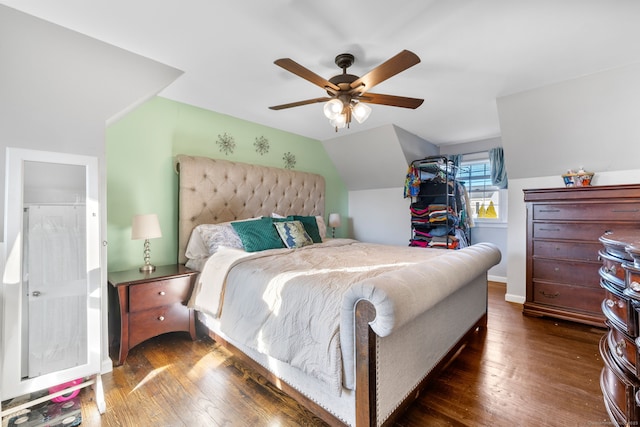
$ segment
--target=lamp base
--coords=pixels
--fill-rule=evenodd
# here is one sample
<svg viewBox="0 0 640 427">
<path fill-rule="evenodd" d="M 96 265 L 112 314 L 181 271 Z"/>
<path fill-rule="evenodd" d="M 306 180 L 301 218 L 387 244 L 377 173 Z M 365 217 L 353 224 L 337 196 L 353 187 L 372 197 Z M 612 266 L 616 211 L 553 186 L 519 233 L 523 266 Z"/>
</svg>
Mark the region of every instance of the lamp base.
<svg viewBox="0 0 640 427">
<path fill-rule="evenodd" d="M 142 266 L 139 269 L 140 272 L 151 272 L 155 271 L 156 267 L 154 265 L 150 264 L 146 264 Z"/>
</svg>

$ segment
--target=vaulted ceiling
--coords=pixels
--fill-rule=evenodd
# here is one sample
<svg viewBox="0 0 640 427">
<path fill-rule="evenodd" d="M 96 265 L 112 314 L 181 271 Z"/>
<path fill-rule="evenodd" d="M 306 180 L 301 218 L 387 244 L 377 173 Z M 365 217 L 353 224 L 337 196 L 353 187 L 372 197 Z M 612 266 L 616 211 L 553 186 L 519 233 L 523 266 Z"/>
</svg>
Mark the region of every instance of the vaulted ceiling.
<svg viewBox="0 0 640 427">
<path fill-rule="evenodd" d="M 320 140 L 337 136 L 322 113 L 322 103 L 277 111 L 267 107 L 326 95 L 322 89 L 272 64 L 275 59 L 289 57 L 326 79 L 341 72 L 334 63 L 335 56 L 346 51 L 355 55 L 356 62 L 348 71 L 359 76 L 406 48 L 420 56 L 421 62 L 375 87 L 375 92 L 426 99 L 417 110 L 374 105 L 371 116 L 364 124 L 352 123 L 351 129 L 340 130 L 339 136 L 392 123 L 437 145 L 483 139 L 500 135 L 496 98 L 640 61 L 640 2 L 633 0 L 393 0 L 331 0 L 319 1 L 273 0 L 248 0 L 229 2 L 197 0 L 0 0 L 6 5 L 184 71 L 183 75 L 159 94 L 164 97 Z"/>
</svg>

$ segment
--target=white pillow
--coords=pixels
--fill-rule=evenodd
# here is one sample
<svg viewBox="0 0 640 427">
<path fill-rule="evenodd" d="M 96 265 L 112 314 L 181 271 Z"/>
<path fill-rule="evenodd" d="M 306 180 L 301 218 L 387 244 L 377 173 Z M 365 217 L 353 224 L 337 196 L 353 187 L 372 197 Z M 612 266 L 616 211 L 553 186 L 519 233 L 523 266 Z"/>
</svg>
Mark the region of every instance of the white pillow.
<svg viewBox="0 0 640 427">
<path fill-rule="evenodd" d="M 327 229 L 326 225 L 322 216 L 316 216 L 316 220 L 318 227 L 319 234 L 323 241 L 325 240 L 326 236 Z"/>
<path fill-rule="evenodd" d="M 197 226 L 195 230 L 200 234 L 203 242 L 207 250 L 207 256 L 213 255 L 222 246 L 239 249 L 244 249 L 242 242 L 230 222 L 225 223 L 215 224 L 205 224 Z"/>
<path fill-rule="evenodd" d="M 194 228 L 191 233 L 187 246 L 186 245 L 185 255 L 187 259 L 196 259 L 205 258 L 209 256 L 208 248 L 207 247 L 202 239 L 200 232 Z"/>
<path fill-rule="evenodd" d="M 244 249 L 243 245 L 238 235 L 231 225 L 231 221 L 217 224 L 203 224 L 196 226 L 192 232 L 186 248 L 185 255 L 188 259 L 196 259 L 209 257 L 215 253 L 220 246 L 224 246 L 239 249 Z M 255 220 L 262 217 L 257 217 L 244 220 L 234 221 L 235 222 Z"/>
</svg>

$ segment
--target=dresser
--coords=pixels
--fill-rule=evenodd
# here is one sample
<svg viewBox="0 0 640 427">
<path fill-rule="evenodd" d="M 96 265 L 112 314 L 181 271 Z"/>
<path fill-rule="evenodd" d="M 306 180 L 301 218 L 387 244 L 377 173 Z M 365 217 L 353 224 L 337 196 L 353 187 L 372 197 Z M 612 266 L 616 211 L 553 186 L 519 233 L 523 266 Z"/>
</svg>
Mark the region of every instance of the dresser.
<svg viewBox="0 0 640 427">
<path fill-rule="evenodd" d="M 131 348 L 148 339 L 164 333 L 181 331 L 188 332 L 192 340 L 196 338 L 194 311 L 186 306 L 191 294 L 197 273 L 181 265 L 158 266 L 154 272 L 141 272 L 137 269 L 109 273 L 108 277 L 109 285 L 110 345 L 112 357 L 118 365 L 123 364 Z"/>
<path fill-rule="evenodd" d="M 600 382 L 605 405 L 613 424 L 617 426 L 636 425 L 640 422 L 640 324 L 640 231 L 614 231 L 601 237 L 602 249 L 600 253 L 602 260 L 600 271 L 600 282 L 605 294 L 601 307 L 606 319 L 608 330 L 600 343 L 600 352 L 604 364 Z"/>
<path fill-rule="evenodd" d="M 605 290 L 600 286 L 599 271 L 601 265 L 599 237 L 607 233 L 640 229 L 640 185 L 629 185 L 539 189 L 523 190 L 527 212 L 526 285 L 526 299 L 523 310 L 524 315 L 554 317 L 604 327 L 605 317 L 600 306 L 605 296 Z"/>
</svg>

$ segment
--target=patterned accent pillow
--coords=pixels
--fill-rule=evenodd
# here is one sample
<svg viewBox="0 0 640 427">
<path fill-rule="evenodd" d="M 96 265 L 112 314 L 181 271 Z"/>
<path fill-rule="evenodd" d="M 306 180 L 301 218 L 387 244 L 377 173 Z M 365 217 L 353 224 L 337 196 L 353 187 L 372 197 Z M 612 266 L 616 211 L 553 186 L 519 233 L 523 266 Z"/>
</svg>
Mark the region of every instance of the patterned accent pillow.
<svg viewBox="0 0 640 427">
<path fill-rule="evenodd" d="M 274 224 L 277 231 L 287 248 L 297 248 L 313 244 L 314 242 L 306 231 L 304 225 L 298 220 L 291 221 L 275 222 Z"/>
<path fill-rule="evenodd" d="M 196 227 L 195 229 L 200 236 L 208 252 L 207 256 L 213 255 L 221 246 L 239 249 L 243 249 L 243 243 L 230 223 L 221 223 L 219 224 L 203 224 Z"/>
<path fill-rule="evenodd" d="M 251 221 L 237 222 L 232 222 L 231 225 L 238 235 L 244 247 L 247 252 L 254 252 L 268 249 L 283 248 L 285 247 L 273 225 L 272 219 L 268 217 L 265 217 Z"/>
<path fill-rule="evenodd" d="M 322 243 L 322 239 L 319 232 L 317 220 L 315 216 L 306 216 L 294 215 L 287 218 L 290 220 L 297 220 L 301 222 L 306 232 L 310 236 L 314 243 Z"/>
</svg>

